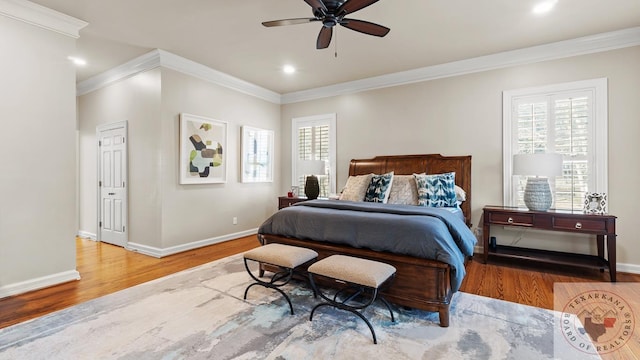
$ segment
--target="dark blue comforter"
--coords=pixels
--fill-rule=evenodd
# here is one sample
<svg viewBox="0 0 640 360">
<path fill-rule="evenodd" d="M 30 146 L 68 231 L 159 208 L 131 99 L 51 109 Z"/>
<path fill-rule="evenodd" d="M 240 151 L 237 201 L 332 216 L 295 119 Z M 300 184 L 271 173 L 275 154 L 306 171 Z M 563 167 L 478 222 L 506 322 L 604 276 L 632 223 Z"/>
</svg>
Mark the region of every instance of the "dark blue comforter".
<svg viewBox="0 0 640 360">
<path fill-rule="evenodd" d="M 465 223 L 456 215 L 444 209 L 399 205 L 331 200 L 315 200 L 301 202 L 277 212 L 263 223 L 258 230 L 258 234 L 268 234 L 348 245 L 357 248 L 366 248 L 378 251 L 383 251 L 440 261 L 452 266 L 451 287 L 453 291 L 457 291 L 465 275 L 464 261 L 466 255 L 471 257 L 477 240 Z"/>
</svg>

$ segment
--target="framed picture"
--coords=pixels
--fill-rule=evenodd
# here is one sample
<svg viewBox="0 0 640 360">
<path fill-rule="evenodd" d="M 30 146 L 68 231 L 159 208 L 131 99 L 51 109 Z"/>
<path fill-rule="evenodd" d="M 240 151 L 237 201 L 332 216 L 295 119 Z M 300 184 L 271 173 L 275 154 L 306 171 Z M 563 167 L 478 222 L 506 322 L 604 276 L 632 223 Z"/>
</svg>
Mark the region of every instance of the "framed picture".
<svg viewBox="0 0 640 360">
<path fill-rule="evenodd" d="M 242 148 L 241 167 L 241 181 L 244 183 L 261 182 L 273 182 L 274 136 L 274 131 L 247 126 L 242 126 L 241 139 Z"/>
<path fill-rule="evenodd" d="M 181 113 L 180 118 L 180 184 L 226 183 L 227 164 L 226 156 L 227 146 L 227 122 L 189 114 Z"/>
<path fill-rule="evenodd" d="M 586 193 L 584 203 L 584 213 L 591 214 L 607 214 L 607 195 L 604 193 Z"/>
</svg>

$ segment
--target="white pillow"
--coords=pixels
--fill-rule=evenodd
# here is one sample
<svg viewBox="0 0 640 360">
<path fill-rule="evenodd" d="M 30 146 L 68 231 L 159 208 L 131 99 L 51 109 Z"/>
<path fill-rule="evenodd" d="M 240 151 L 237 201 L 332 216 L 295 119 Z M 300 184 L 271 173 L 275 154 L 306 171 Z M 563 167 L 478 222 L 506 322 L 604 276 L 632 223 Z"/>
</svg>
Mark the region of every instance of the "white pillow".
<svg viewBox="0 0 640 360">
<path fill-rule="evenodd" d="M 456 198 L 459 204 L 462 202 L 466 201 L 466 192 L 460 187 L 456 185 L 454 187 L 456 195 Z"/>
<path fill-rule="evenodd" d="M 373 174 L 367 174 L 365 175 L 349 176 L 346 183 L 345 187 L 340 195 L 339 200 L 356 201 L 363 201 L 365 196 L 366 191 L 371 181 Z"/>
</svg>

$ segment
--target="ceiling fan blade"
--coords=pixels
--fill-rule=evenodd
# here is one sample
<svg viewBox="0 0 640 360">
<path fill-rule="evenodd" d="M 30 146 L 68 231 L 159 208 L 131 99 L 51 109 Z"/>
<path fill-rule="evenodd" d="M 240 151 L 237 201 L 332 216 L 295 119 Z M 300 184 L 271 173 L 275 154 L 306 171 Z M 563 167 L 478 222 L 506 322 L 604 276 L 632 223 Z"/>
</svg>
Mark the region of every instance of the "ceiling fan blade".
<svg viewBox="0 0 640 360">
<path fill-rule="evenodd" d="M 333 27 L 327 27 L 323 26 L 320 31 L 317 39 L 317 43 L 316 48 L 319 49 L 324 49 L 328 47 L 332 39 Z"/>
<path fill-rule="evenodd" d="M 389 33 L 390 29 L 386 27 L 373 23 L 366 21 L 353 19 L 349 19 L 345 18 L 340 23 L 340 25 L 355 31 L 374 36 L 383 37 Z"/>
<path fill-rule="evenodd" d="M 304 0 L 305 2 L 313 8 L 314 12 L 320 11 L 322 14 L 326 14 L 328 10 L 326 6 L 322 0 Z"/>
<path fill-rule="evenodd" d="M 336 14 L 344 14 L 344 15 L 360 10 L 380 0 L 348 0 L 340 6 L 336 11 Z"/>
<path fill-rule="evenodd" d="M 293 25 L 307 23 L 315 21 L 319 21 L 318 19 L 314 18 L 294 18 L 290 19 L 286 19 L 270 21 L 262 22 L 262 25 L 266 27 L 282 26 L 289 25 Z"/>
</svg>

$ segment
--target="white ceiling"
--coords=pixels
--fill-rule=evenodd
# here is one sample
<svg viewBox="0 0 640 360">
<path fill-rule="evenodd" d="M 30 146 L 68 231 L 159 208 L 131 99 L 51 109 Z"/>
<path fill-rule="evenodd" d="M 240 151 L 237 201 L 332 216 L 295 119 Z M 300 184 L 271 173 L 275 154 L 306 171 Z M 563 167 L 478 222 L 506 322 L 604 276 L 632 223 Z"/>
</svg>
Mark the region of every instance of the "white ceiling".
<svg viewBox="0 0 640 360">
<path fill-rule="evenodd" d="M 75 55 L 86 59 L 89 65 L 78 69 L 77 80 L 82 81 L 157 48 L 165 50 L 241 79 L 282 94 L 507 51 L 617 30 L 640 26 L 640 0 L 559 0 L 554 10 L 545 16 L 534 15 L 531 10 L 538 0 L 382 0 L 349 16 L 383 25 L 392 29 L 385 38 L 369 36 L 343 28 L 338 29 L 329 48 L 324 50 L 315 50 L 316 38 L 321 25 L 316 23 L 268 28 L 261 26 L 262 21 L 312 16 L 311 7 L 301 0 L 31 0 L 36 3 L 88 22 L 88 26 L 81 30 Z M 286 75 L 281 71 L 283 64 L 291 64 L 299 69 L 295 75 Z"/>
</svg>

